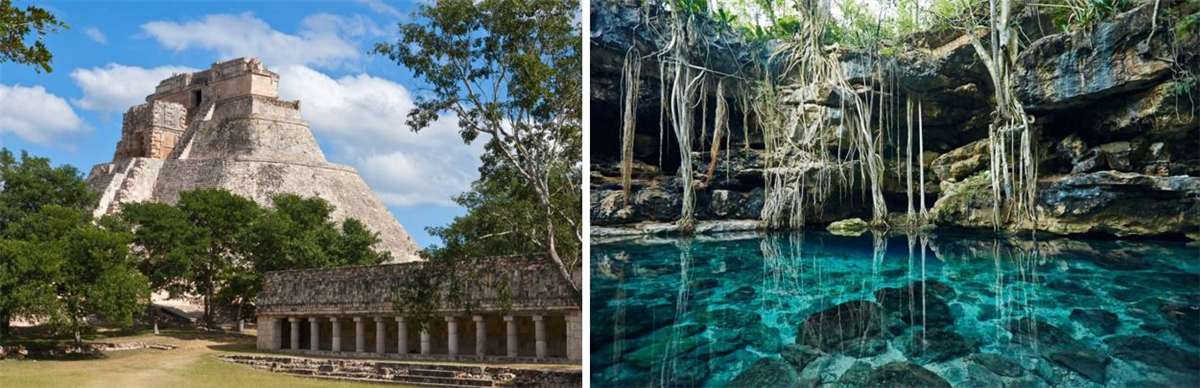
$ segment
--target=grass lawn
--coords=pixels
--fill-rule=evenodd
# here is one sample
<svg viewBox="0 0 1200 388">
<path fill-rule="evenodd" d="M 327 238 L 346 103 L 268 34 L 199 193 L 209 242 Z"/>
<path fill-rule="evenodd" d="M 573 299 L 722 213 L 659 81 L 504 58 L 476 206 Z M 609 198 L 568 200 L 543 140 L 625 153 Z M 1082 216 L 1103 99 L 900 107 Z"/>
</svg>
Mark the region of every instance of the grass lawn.
<svg viewBox="0 0 1200 388">
<path fill-rule="evenodd" d="M 28 360 L 19 361 L 11 360 L 0 361 L 0 387 L 7 388 L 36 387 L 159 387 L 178 388 L 201 387 L 247 387 L 258 388 L 281 387 L 297 388 L 312 387 L 398 387 L 394 384 L 373 384 L 291 376 L 252 369 L 246 366 L 221 361 L 215 357 L 221 354 L 237 354 L 256 353 L 253 337 L 223 335 L 194 331 L 169 331 L 157 336 L 149 333 L 118 337 L 92 337 L 98 341 L 117 343 L 140 341 L 177 345 L 178 349 L 165 351 L 149 349 L 107 352 L 104 358 L 66 361 Z M 16 342 L 34 342 L 32 338 Z"/>
</svg>

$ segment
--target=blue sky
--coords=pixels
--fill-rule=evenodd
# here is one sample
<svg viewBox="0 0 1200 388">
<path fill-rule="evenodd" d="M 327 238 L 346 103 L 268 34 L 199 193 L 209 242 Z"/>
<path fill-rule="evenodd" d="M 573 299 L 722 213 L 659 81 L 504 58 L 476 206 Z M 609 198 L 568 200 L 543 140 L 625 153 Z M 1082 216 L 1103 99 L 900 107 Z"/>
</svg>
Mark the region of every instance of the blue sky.
<svg viewBox="0 0 1200 388">
<path fill-rule="evenodd" d="M 382 57 L 366 54 L 375 42 L 395 40 L 397 23 L 418 5 L 413 2 L 49 2 L 15 1 L 15 6 L 36 5 L 49 10 L 71 26 L 44 40 L 54 55 L 53 72 L 38 74 L 33 68 L 9 63 L 0 64 L 0 146 L 50 158 L 55 164 L 73 164 L 86 174 L 93 165 L 109 162 L 120 135 L 122 114 L 131 106 L 143 102 L 160 80 L 176 72 L 206 69 L 214 62 L 244 56 L 258 56 L 270 70 L 280 74 L 280 98 L 301 101 L 301 111 L 330 162 L 353 166 L 423 248 L 439 241 L 425 233 L 425 227 L 444 225 L 465 211 L 451 202 L 451 197 L 463 191 L 477 178 L 482 142 L 465 145 L 458 136 L 454 120 L 445 118 L 428 130 L 412 134 L 403 121 L 421 87 L 408 70 Z"/>
</svg>

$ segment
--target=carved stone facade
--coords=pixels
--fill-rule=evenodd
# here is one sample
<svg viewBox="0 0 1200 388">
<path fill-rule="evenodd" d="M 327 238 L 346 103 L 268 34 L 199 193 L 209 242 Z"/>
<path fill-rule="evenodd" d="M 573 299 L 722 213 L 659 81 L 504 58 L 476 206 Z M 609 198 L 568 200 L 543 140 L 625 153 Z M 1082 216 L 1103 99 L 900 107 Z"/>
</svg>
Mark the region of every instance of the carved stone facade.
<svg viewBox="0 0 1200 388">
<path fill-rule="evenodd" d="M 219 186 L 268 206 L 272 196 L 284 194 L 321 197 L 336 207 L 332 217 L 336 219 L 355 218 L 380 235 L 381 241 L 375 248 L 391 252 L 396 262 L 417 261 L 418 246 L 353 168 L 328 163 L 301 114 L 299 101 L 278 100 L 279 75 L 269 71 L 258 59 L 241 58 L 213 64 L 210 69 L 194 73 L 175 75 L 162 81 L 144 103 L 130 108 L 124 116 L 122 132 L 112 162 L 94 166 L 88 178 L 89 185 L 102 193 L 96 216 L 118 212 L 122 203 L 145 201 L 176 203 L 181 191 Z"/>
<path fill-rule="evenodd" d="M 582 332 L 581 309 L 574 301 L 570 288 L 541 257 L 505 257 L 474 260 L 471 268 L 462 269 L 476 280 L 466 301 L 472 307 L 446 306 L 437 312 L 444 317 L 429 325 L 423 331 L 396 309 L 396 292 L 410 272 L 424 262 L 271 272 L 265 276 L 263 290 L 257 297 L 258 323 L 258 348 L 268 350 L 290 350 L 309 354 L 342 355 L 369 354 L 380 357 L 437 360 L 445 359 L 486 361 L 579 363 L 582 355 Z"/>
</svg>

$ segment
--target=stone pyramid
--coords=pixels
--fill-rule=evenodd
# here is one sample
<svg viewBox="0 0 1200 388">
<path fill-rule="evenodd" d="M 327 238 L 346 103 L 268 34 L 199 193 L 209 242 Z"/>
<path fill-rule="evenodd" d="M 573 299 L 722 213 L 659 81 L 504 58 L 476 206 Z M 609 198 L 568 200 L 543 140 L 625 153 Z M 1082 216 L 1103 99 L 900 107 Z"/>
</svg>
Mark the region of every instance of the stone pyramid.
<svg viewBox="0 0 1200 388">
<path fill-rule="evenodd" d="M 394 262 L 418 261 L 416 243 L 352 167 L 328 163 L 301 114 L 299 101 L 278 100 L 279 75 L 267 70 L 257 58 L 239 58 L 213 64 L 210 69 L 190 74 L 178 74 L 162 81 L 144 103 L 130 108 L 123 118 L 122 135 L 111 163 L 93 166 L 88 178 L 89 186 L 103 192 L 96 215 L 119 212 L 121 203 L 151 201 L 173 204 L 178 201 L 180 191 L 219 186 L 268 206 L 272 196 L 286 194 L 321 197 L 335 206 L 334 219 L 356 218 L 381 236 L 376 248 L 392 252 Z"/>
</svg>

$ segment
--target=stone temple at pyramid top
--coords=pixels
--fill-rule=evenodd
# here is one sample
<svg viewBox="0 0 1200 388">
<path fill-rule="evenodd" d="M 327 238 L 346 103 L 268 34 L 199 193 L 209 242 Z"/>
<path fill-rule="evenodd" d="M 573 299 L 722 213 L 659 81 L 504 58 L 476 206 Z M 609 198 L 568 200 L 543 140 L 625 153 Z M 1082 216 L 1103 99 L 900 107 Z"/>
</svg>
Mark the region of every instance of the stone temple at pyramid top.
<svg viewBox="0 0 1200 388">
<path fill-rule="evenodd" d="M 391 252 L 396 263 L 418 260 L 416 243 L 352 167 L 328 163 L 301 114 L 299 101 L 278 100 L 279 77 L 254 58 L 239 58 L 213 64 L 209 69 L 193 73 L 177 74 L 161 81 L 145 103 L 131 107 L 123 116 L 122 133 L 111 162 L 94 166 L 88 178 L 89 186 L 103 193 L 96 215 L 119 212 L 121 203 L 152 201 L 172 204 L 178 201 L 180 192 L 199 188 L 224 188 L 270 207 L 272 196 L 284 194 L 321 197 L 336 207 L 334 219 L 356 218 L 379 235 L 382 241 L 375 248 Z"/>
</svg>

